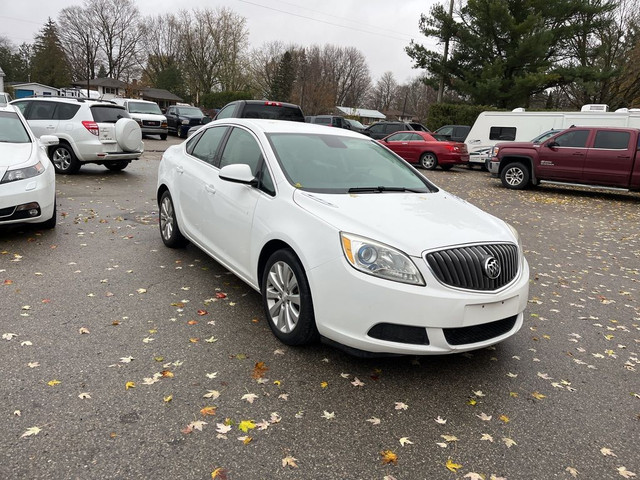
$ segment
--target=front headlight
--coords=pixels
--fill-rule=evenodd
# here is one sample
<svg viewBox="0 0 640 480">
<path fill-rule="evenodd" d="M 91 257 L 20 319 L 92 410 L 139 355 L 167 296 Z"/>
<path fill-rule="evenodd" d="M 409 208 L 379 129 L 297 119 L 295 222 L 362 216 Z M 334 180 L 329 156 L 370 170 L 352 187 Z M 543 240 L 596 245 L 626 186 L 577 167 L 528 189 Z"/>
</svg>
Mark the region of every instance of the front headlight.
<svg viewBox="0 0 640 480">
<path fill-rule="evenodd" d="M 348 261 L 355 269 L 371 275 L 389 280 L 415 285 L 426 285 L 418 269 L 410 258 L 400 251 L 384 244 L 356 235 L 341 232 L 341 242 L 344 254 Z"/>
<path fill-rule="evenodd" d="M 40 161 L 34 165 L 31 166 L 7 171 L 0 182 L 1 183 L 7 183 L 20 180 L 31 178 L 39 175 L 45 172 L 45 168 Z"/>
</svg>

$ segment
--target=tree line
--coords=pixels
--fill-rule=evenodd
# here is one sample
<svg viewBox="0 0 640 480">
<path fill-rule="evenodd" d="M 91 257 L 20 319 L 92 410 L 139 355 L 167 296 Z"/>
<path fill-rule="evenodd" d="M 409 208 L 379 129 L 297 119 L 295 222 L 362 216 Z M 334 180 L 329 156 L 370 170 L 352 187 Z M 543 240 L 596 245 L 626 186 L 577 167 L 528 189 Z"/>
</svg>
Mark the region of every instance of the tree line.
<svg viewBox="0 0 640 480">
<path fill-rule="evenodd" d="M 365 56 L 356 48 L 328 44 L 305 46 L 274 41 L 251 48 L 246 19 L 228 8 L 183 10 L 156 16 L 142 16 L 133 0 L 85 0 L 83 4 L 62 9 L 55 21 L 50 18 L 32 42 L 15 46 L 7 39 L 0 36 L 0 64 L 6 75 L 5 81 L 32 81 L 61 88 L 90 78 L 107 77 L 168 90 L 188 101 L 207 107 L 220 107 L 229 98 L 261 98 L 298 103 L 308 115 L 331 113 L 336 105 L 403 112 L 425 120 L 441 79 L 445 80 L 445 102 L 482 105 L 497 108 L 574 108 L 586 103 L 607 103 L 614 107 L 640 105 L 640 12 L 635 0 L 459 0 L 452 16 L 442 3 L 435 6 L 418 20 L 425 37 L 450 44 L 450 54 L 445 60 L 440 46 L 431 50 L 415 40 L 405 49 L 419 72 L 413 80 L 399 84 L 390 70 L 373 82 Z"/>
</svg>

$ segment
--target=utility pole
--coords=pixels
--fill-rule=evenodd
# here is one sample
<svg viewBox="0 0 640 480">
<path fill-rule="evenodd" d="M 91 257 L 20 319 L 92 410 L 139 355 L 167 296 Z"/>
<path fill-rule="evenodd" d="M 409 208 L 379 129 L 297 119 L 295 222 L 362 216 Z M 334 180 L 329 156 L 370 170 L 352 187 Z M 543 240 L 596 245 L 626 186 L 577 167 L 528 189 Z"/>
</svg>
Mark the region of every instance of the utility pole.
<svg viewBox="0 0 640 480">
<path fill-rule="evenodd" d="M 449 44 L 449 35 L 445 40 L 444 52 L 443 57 L 443 71 L 441 75 L 437 97 L 437 103 L 442 103 L 444 90 L 444 85 L 445 77 L 444 66 L 446 63 L 448 58 Z M 450 0 L 449 11 L 449 17 L 452 19 L 454 0 Z"/>
</svg>

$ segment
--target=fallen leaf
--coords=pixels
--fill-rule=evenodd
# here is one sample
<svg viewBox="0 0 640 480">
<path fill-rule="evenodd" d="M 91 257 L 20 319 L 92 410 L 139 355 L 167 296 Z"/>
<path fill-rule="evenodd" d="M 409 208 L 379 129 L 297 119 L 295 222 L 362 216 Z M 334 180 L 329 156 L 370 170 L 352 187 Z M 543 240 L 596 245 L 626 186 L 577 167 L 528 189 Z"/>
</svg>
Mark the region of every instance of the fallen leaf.
<svg viewBox="0 0 640 480">
<path fill-rule="evenodd" d="M 439 435 L 447 442 L 452 442 L 460 440 L 456 437 L 457 436 L 452 435 Z"/>
<path fill-rule="evenodd" d="M 46 383 L 50 386 L 55 386 L 61 383 L 59 380 L 54 379 Z"/>
<path fill-rule="evenodd" d="M 211 398 L 215 400 L 216 399 L 220 396 L 220 393 L 218 391 L 214 390 L 208 390 L 206 394 L 202 396 L 205 398 Z"/>
<path fill-rule="evenodd" d="M 373 417 L 366 420 L 366 421 L 371 423 L 373 425 L 378 425 L 382 422 L 381 421 L 380 419 L 376 417 Z"/>
<path fill-rule="evenodd" d="M 566 467 L 566 469 L 565 469 L 572 477 L 577 478 L 578 474 L 579 474 L 578 470 L 572 467 Z"/>
<path fill-rule="evenodd" d="M 79 329 L 79 333 L 82 334 L 89 334 L 90 332 L 86 327 L 82 327 Z"/>
<path fill-rule="evenodd" d="M 617 455 L 611 450 L 608 448 L 604 447 L 600 449 L 600 452 L 605 456 L 610 456 L 617 457 Z"/>
<path fill-rule="evenodd" d="M 291 456 L 288 456 L 282 459 L 282 466 L 283 468 L 289 466 L 294 468 L 298 468 L 298 467 L 297 463 L 296 465 L 297 459 Z"/>
<path fill-rule="evenodd" d="M 463 467 L 462 466 L 461 464 L 454 463 L 451 458 L 448 458 L 445 466 L 446 466 L 447 469 L 454 473 L 457 473 L 457 470 Z"/>
<path fill-rule="evenodd" d="M 390 464 L 397 465 L 397 455 L 393 452 L 389 450 L 385 450 L 380 452 L 380 454 L 382 457 L 382 463 L 385 464 Z"/>
<path fill-rule="evenodd" d="M 131 388 L 135 388 L 135 383 L 132 381 L 127 381 L 125 385 L 125 389 L 127 390 Z"/>
<path fill-rule="evenodd" d="M 78 398 L 83 399 L 91 399 L 91 397 L 89 393 L 87 392 L 83 392 L 78 395 Z"/>
<path fill-rule="evenodd" d="M 205 416 L 210 415 L 212 416 L 216 414 L 216 407 L 210 406 L 206 406 L 208 407 L 203 407 L 200 411 L 201 414 Z"/>
<path fill-rule="evenodd" d="M 546 396 L 536 391 L 537 392 L 533 392 L 532 395 L 533 397 L 539 400 L 546 398 Z"/>
<path fill-rule="evenodd" d="M 202 431 L 204 425 L 205 425 L 208 423 L 203 421 L 197 420 L 198 421 L 191 422 L 188 426 L 199 431 Z"/>
<path fill-rule="evenodd" d="M 322 417 L 328 420 L 336 418 L 335 417 L 335 413 L 333 412 L 329 412 L 325 410 L 326 411 L 323 411 Z"/>
<path fill-rule="evenodd" d="M 247 433 L 249 429 L 254 429 L 256 428 L 256 424 L 251 420 L 244 420 L 239 423 L 238 428 L 244 432 Z"/>
<path fill-rule="evenodd" d="M 623 466 L 617 468 L 618 473 L 623 477 L 628 479 L 629 478 L 636 477 L 636 475 L 635 473 L 628 470 Z"/>
<path fill-rule="evenodd" d="M 414 442 L 410 441 L 408 437 L 403 437 L 399 439 L 399 441 L 402 447 L 403 446 L 408 445 L 412 445 L 413 443 Z"/>
<path fill-rule="evenodd" d="M 251 404 L 255 401 L 254 400 L 258 398 L 258 395 L 257 395 L 253 393 L 247 393 L 240 398 L 243 400 L 245 400 Z"/>
<path fill-rule="evenodd" d="M 510 421 L 509 417 L 505 415 L 502 415 L 498 418 L 505 423 L 508 423 Z"/>
<path fill-rule="evenodd" d="M 122 357 L 120 360 L 121 363 L 130 363 L 133 359 L 134 361 L 134 357 L 130 356 L 128 357 Z"/>
<path fill-rule="evenodd" d="M 164 396 L 163 399 L 164 402 L 167 403 L 171 402 L 173 397 L 171 396 L 173 395 L 167 395 L 169 396 Z"/>
<path fill-rule="evenodd" d="M 21 436 L 21 438 L 37 435 L 41 430 L 39 427 L 35 426 L 27 429 Z"/>
<path fill-rule="evenodd" d="M 257 362 L 254 367 L 253 373 L 252 374 L 252 378 L 256 379 L 263 378 L 266 372 L 269 369 L 264 362 Z"/>
<path fill-rule="evenodd" d="M 230 425 L 226 425 L 222 423 L 217 423 L 216 426 L 216 432 L 220 433 L 221 434 L 225 434 L 229 432 L 232 428 L 232 426 Z"/>
<path fill-rule="evenodd" d="M 513 440 L 509 438 L 505 437 L 503 437 L 502 440 L 509 449 L 512 446 L 514 446 L 518 444 Z"/>
<path fill-rule="evenodd" d="M 490 421 L 492 418 L 492 416 L 488 415 L 483 412 L 479 415 L 475 415 L 479 418 L 484 421 Z"/>
<path fill-rule="evenodd" d="M 228 471 L 224 468 L 220 467 L 216 468 L 211 474 L 211 479 L 227 480 L 227 475 Z"/>
<path fill-rule="evenodd" d="M 395 402 L 395 410 L 406 410 L 409 408 L 408 405 L 402 402 Z"/>
<path fill-rule="evenodd" d="M 441 424 L 443 425 L 447 423 L 447 420 L 442 418 L 439 416 L 435 419 L 436 423 Z"/>
<path fill-rule="evenodd" d="M 482 442 L 483 441 L 487 441 L 492 442 L 494 441 L 492 436 L 489 434 L 483 433 L 481 437 Z"/>
<path fill-rule="evenodd" d="M 463 476 L 465 477 L 462 478 L 468 478 L 472 480 L 485 480 L 483 476 L 477 473 L 473 472 L 470 472 Z"/>
<path fill-rule="evenodd" d="M 321 388 L 326 389 L 328 386 L 328 382 L 324 381 L 322 383 L 321 381 L 321 385 L 320 383 Z"/>
</svg>

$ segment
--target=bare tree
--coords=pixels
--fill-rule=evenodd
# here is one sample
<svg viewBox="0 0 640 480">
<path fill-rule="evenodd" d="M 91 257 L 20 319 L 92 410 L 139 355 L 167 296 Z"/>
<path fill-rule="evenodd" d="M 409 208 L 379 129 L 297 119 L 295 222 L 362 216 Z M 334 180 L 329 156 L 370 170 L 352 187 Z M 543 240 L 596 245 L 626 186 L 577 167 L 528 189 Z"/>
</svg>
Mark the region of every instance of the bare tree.
<svg viewBox="0 0 640 480">
<path fill-rule="evenodd" d="M 391 106 L 397 94 L 398 85 L 391 71 L 386 71 L 376 83 L 376 85 L 370 95 L 370 106 L 378 110 L 388 110 Z"/>
<path fill-rule="evenodd" d="M 99 47 L 99 38 L 92 19 L 87 9 L 77 6 L 71 6 L 63 9 L 60 13 L 58 19 L 58 34 L 61 45 L 67 56 L 71 69 L 71 74 L 72 80 L 90 79 L 95 78 Z"/>
<path fill-rule="evenodd" d="M 110 78 L 121 79 L 132 76 L 135 68 L 140 64 L 139 58 L 141 42 L 144 30 L 140 26 L 140 14 L 133 0 L 85 0 L 86 10 L 96 28 L 98 37 L 100 41 L 99 48 L 104 57 L 106 64 L 107 74 Z"/>
<path fill-rule="evenodd" d="M 248 48 L 248 31 L 246 27 L 246 19 L 238 15 L 229 9 L 221 9 L 210 28 L 216 31 L 215 41 L 217 49 L 220 53 L 217 68 L 217 80 L 219 89 L 225 91 L 236 91 L 244 89 L 248 83 L 248 78 L 245 72 L 248 62 L 247 52 Z"/>
<path fill-rule="evenodd" d="M 248 67 L 250 74 L 250 82 L 251 86 L 258 94 L 259 98 L 267 98 L 273 89 L 275 79 L 277 74 L 279 62 L 285 52 L 299 49 L 293 45 L 287 46 L 279 41 L 274 41 L 263 44 L 260 48 L 252 50 L 250 57 L 250 61 Z"/>
<path fill-rule="evenodd" d="M 173 14 L 167 14 L 155 16 L 147 17 L 142 24 L 143 35 L 142 40 L 142 45 L 147 56 L 144 66 L 144 73 L 152 85 L 157 81 L 160 74 L 169 68 L 173 68 L 180 64 L 182 59 L 181 43 L 181 34 L 182 26 L 177 16 Z"/>
</svg>

